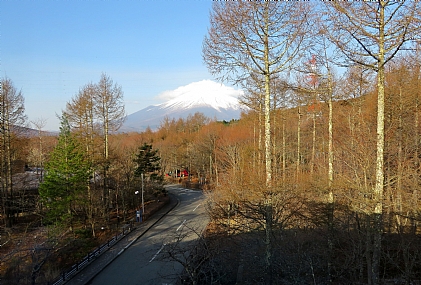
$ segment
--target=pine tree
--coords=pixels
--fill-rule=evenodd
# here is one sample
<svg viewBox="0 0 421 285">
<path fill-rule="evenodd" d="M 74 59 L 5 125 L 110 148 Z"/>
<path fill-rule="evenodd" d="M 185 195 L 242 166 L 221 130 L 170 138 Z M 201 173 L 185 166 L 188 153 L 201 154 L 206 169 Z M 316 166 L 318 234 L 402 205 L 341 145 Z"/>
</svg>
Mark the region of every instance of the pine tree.
<svg viewBox="0 0 421 285">
<path fill-rule="evenodd" d="M 144 143 L 140 148 L 139 146 L 139 151 L 136 156 L 135 161 L 138 165 L 135 171 L 135 175 L 140 176 L 143 174 L 149 176 L 150 180 L 155 181 L 162 181 L 162 175 L 159 174 L 161 167 L 160 163 L 161 157 L 157 155 L 158 150 L 152 150 L 152 145 Z"/>
<path fill-rule="evenodd" d="M 47 209 L 47 219 L 58 225 L 69 226 L 71 231 L 72 228 L 74 208 L 78 201 L 79 196 L 87 186 L 89 175 L 89 166 L 85 159 L 84 154 L 70 131 L 70 127 L 66 115 L 61 116 L 61 124 L 58 144 L 52 152 L 50 158 L 45 167 L 46 175 L 44 180 L 39 189 L 40 197 Z"/>
</svg>

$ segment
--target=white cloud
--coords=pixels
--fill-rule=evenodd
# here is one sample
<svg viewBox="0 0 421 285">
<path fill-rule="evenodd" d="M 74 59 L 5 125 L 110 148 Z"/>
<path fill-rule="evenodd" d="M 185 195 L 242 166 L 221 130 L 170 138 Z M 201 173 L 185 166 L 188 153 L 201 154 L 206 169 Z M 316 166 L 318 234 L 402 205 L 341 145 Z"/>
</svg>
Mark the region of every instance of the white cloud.
<svg viewBox="0 0 421 285">
<path fill-rule="evenodd" d="M 165 91 L 156 96 L 156 100 L 157 99 L 161 101 L 167 101 L 175 98 L 174 91 L 176 90 L 169 90 Z"/>
</svg>

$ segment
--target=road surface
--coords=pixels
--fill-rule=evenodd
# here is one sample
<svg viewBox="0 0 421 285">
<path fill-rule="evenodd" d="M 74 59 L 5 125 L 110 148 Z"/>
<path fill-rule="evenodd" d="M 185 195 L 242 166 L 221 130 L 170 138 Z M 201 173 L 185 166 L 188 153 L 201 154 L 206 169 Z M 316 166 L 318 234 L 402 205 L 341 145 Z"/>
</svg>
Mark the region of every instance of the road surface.
<svg viewBox="0 0 421 285">
<path fill-rule="evenodd" d="M 178 275 L 182 272 L 183 268 L 177 261 L 163 260 L 167 252 L 176 244 L 178 245 L 177 250 L 182 249 L 183 245 L 187 247 L 188 242 L 198 236 L 190 229 L 203 230 L 207 223 L 204 204 L 204 197 L 201 191 L 197 191 L 174 187 L 169 187 L 169 192 L 176 196 L 181 203 L 176 207 L 158 223 L 123 252 L 110 264 L 88 284 L 97 285 L 131 284 L 154 285 L 164 285 L 175 284 Z M 181 236 L 183 238 L 182 242 L 178 242 Z"/>
</svg>

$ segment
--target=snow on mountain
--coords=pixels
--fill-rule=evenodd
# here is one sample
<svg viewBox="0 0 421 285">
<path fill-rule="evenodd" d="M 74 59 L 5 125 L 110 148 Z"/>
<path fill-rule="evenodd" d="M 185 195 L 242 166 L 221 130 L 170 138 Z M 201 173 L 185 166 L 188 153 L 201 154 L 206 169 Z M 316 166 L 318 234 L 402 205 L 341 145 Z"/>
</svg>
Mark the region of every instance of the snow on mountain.
<svg viewBox="0 0 421 285">
<path fill-rule="evenodd" d="M 246 108 L 239 103 L 238 98 L 244 92 L 209 80 L 204 80 L 199 82 L 195 82 L 170 91 L 166 91 L 157 96 L 159 99 L 167 101 L 161 104 L 148 107 L 127 116 L 127 118 L 120 131 L 125 132 L 136 131 L 140 132 L 149 127 L 153 130 L 158 128 L 165 117 L 172 119 L 185 118 L 197 112 L 199 112 L 212 119 L 223 120 L 239 119 L 241 113 Z"/>
<path fill-rule="evenodd" d="M 162 108 L 189 109 L 194 107 L 205 106 L 218 110 L 223 109 L 232 109 L 236 110 L 240 109 L 238 98 L 243 92 L 227 86 L 208 80 L 204 80 L 199 82 L 195 82 L 188 85 L 180 87 L 172 91 L 168 91 L 161 94 L 159 97 L 164 98 L 171 98 L 166 103 L 162 104 Z"/>
</svg>

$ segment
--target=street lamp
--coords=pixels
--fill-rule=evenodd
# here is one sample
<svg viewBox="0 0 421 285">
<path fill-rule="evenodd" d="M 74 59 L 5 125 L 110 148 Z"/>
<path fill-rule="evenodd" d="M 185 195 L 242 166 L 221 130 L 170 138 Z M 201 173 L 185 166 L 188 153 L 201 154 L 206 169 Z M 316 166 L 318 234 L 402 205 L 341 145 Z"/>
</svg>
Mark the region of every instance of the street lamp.
<svg viewBox="0 0 421 285">
<path fill-rule="evenodd" d="M 141 197 L 142 215 L 142 219 L 143 217 L 145 212 L 144 205 L 144 175 L 143 171 L 145 171 L 144 166 L 140 165 L 139 164 L 141 161 L 140 153 L 146 154 L 144 149 L 140 149 L 139 151 L 138 160 L 138 169 L 137 169 L 138 171 L 140 167 L 144 168 L 140 170 L 142 170 L 141 177 Z M 136 195 L 140 192 L 136 191 Z M 145 156 L 144 154 L 143 156 Z"/>
<path fill-rule="evenodd" d="M 145 174 L 141 173 L 141 198 L 142 214 L 142 219 L 143 219 L 145 211 L 144 208 L 144 175 Z M 139 191 L 135 191 L 135 192 L 136 197 L 139 193 Z"/>
<path fill-rule="evenodd" d="M 141 189 L 141 194 L 142 210 L 142 218 L 144 215 L 144 211 L 145 213 L 144 208 L 144 175 L 145 174 L 141 173 L 141 184 L 142 182 Z"/>
<path fill-rule="evenodd" d="M 139 201 L 140 199 L 138 195 L 139 195 L 139 191 L 135 191 L 135 193 L 134 193 L 136 196 L 136 222 L 141 222 L 141 215 L 140 211 L 138 207 Z"/>
</svg>

